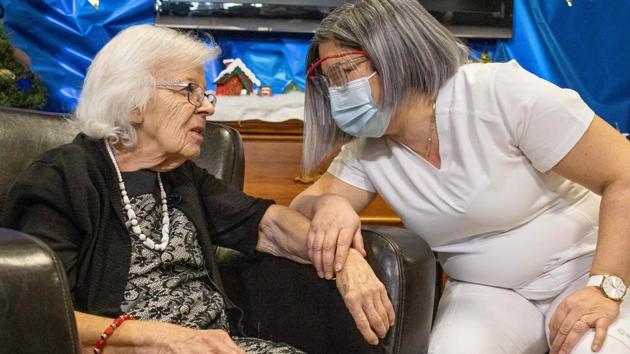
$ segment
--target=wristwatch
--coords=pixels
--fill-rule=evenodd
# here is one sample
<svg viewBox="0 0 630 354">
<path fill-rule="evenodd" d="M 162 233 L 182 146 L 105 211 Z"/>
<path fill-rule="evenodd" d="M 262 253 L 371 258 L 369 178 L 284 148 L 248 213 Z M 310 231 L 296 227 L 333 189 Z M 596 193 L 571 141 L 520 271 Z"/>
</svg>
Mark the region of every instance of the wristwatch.
<svg viewBox="0 0 630 354">
<path fill-rule="evenodd" d="M 623 300 L 625 295 L 627 291 L 627 287 L 623 279 L 618 276 L 605 274 L 606 275 L 594 275 L 590 276 L 586 286 L 594 286 L 599 287 L 603 294 L 609 299 L 619 302 Z"/>
</svg>

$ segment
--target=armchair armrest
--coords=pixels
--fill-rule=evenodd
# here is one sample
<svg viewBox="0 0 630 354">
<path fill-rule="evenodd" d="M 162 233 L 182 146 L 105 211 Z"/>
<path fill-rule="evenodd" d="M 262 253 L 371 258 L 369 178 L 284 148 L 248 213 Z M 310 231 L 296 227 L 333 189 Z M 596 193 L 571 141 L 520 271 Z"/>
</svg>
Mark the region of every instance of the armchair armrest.
<svg viewBox="0 0 630 354">
<path fill-rule="evenodd" d="M 258 261 L 250 261 L 236 251 L 218 249 L 217 258 L 226 291 L 231 299 L 246 312 L 245 327 L 248 335 L 289 343 L 311 354 L 324 353 L 425 353 L 428 349 L 428 343 L 434 307 L 435 283 L 435 259 L 428 245 L 418 236 L 402 228 L 372 226 L 362 228 L 369 263 L 387 289 L 397 315 L 396 322 L 386 338 L 380 341 L 379 346 L 371 346 L 363 340 L 338 291 L 335 282 L 319 279 L 312 265 L 303 265 L 281 258 L 265 255 Z"/>
<path fill-rule="evenodd" d="M 396 321 L 389 334 L 381 343 L 386 349 L 387 353 L 427 353 L 434 308 L 436 266 L 435 268 L 435 258 L 430 248 L 421 237 L 403 228 L 380 226 L 365 226 L 362 231 L 365 247 L 368 254 L 367 260 L 386 287 L 396 313 Z"/>
<path fill-rule="evenodd" d="M 53 351 L 63 353 L 79 353 L 79 343 L 72 303 L 64 269 L 55 255 L 44 243 L 28 235 L 12 230 L 0 228 L 0 351 L 10 353 L 40 353 Z"/>
</svg>

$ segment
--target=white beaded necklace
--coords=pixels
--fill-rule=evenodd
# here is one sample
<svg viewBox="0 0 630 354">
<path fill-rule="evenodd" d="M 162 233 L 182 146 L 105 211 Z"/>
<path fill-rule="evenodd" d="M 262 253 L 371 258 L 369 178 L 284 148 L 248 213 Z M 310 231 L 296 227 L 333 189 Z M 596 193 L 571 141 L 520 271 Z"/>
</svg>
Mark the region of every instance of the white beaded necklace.
<svg viewBox="0 0 630 354">
<path fill-rule="evenodd" d="M 162 209 L 162 237 L 158 245 L 154 241 L 143 234 L 134 211 L 132 207 L 123 181 L 122 176 L 109 143 L 105 141 L 106 148 L 113 163 L 117 174 L 119 188 L 122 196 L 122 203 L 133 232 L 143 243 L 148 248 L 158 251 L 164 251 L 169 241 L 170 225 L 170 219 L 168 213 L 168 208 L 165 191 L 161 179 L 159 171 L 157 174 L 158 183 L 160 188 Z"/>
</svg>

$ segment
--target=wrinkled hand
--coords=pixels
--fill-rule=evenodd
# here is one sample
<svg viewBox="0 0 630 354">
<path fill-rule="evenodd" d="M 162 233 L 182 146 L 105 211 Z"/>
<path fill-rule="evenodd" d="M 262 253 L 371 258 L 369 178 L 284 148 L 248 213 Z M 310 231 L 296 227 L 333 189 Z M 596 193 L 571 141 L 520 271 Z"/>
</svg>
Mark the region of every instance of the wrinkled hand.
<svg viewBox="0 0 630 354">
<path fill-rule="evenodd" d="M 590 286 L 581 289 L 568 296 L 556 309 L 549 324 L 551 349 L 550 354 L 568 354 L 587 331 L 591 328 L 595 328 L 595 337 L 593 341 L 591 349 L 596 352 L 600 349 L 606 336 L 607 330 L 610 324 L 618 317 L 619 311 L 619 304 L 605 297 L 598 288 Z"/>
<path fill-rule="evenodd" d="M 364 249 L 360 218 L 346 199 L 335 195 L 322 196 L 318 202 L 319 206 L 311 221 L 308 237 L 308 249 L 310 258 L 317 271 L 318 275 L 332 280 L 334 273 L 343 269 L 350 248 L 353 247 L 365 257 L 366 253 Z"/>
<path fill-rule="evenodd" d="M 153 333 L 153 343 L 156 345 L 148 352 L 163 354 L 198 354 L 206 353 L 227 354 L 245 354 L 245 351 L 235 344 L 226 331 L 220 330 L 197 330 L 174 325 L 162 326 Z"/>
<path fill-rule="evenodd" d="M 395 319 L 395 313 L 384 286 L 376 276 L 367 262 L 356 250 L 352 249 L 349 253 L 346 265 L 343 270 L 337 273 L 336 283 L 346 305 L 355 321 L 357 327 L 364 338 L 367 342 L 374 345 L 378 344 L 380 338 L 384 338 L 391 326 L 393 326 Z"/>
</svg>

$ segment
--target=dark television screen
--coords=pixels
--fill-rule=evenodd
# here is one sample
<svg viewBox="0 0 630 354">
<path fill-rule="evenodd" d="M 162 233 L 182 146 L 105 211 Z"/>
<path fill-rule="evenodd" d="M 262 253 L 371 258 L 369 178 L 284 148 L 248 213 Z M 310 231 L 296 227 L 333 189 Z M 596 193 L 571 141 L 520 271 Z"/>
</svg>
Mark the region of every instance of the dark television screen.
<svg viewBox="0 0 630 354">
<path fill-rule="evenodd" d="M 311 32 L 316 28 L 319 21 L 337 6 L 354 1 L 344 0 L 244 0 L 224 1 L 156 0 L 156 9 L 158 13 L 157 23 L 163 25 L 177 27 L 204 28 L 227 30 L 273 31 L 288 32 Z M 497 38 L 511 37 L 513 0 L 418 0 L 422 5 L 436 18 L 460 37 Z"/>
</svg>

